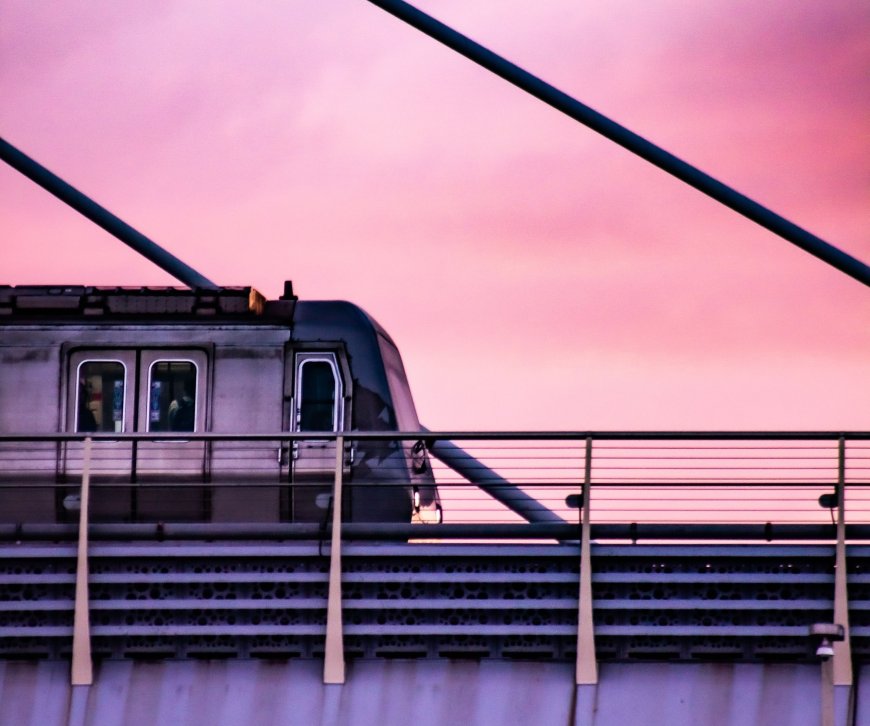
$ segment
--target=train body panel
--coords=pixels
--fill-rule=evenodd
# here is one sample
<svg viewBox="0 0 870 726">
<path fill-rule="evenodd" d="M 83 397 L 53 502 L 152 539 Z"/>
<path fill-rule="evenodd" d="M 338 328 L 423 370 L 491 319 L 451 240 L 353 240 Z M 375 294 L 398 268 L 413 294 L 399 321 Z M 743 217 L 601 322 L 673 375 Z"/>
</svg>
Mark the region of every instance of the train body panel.
<svg viewBox="0 0 870 726">
<path fill-rule="evenodd" d="M 60 432 L 276 434 L 283 431 L 309 434 L 304 440 L 284 441 L 123 440 L 95 441 L 91 476 L 106 489 L 93 508 L 96 521 L 322 521 L 327 515 L 336 462 L 336 432 L 418 430 L 419 424 L 398 351 L 386 332 L 361 309 L 347 302 L 298 302 L 292 297 L 270 302 L 248 287 L 216 290 L 2 287 L 0 295 L 0 434 L 39 434 Z M 343 451 L 348 520 L 409 522 L 415 500 L 430 508 L 438 504 L 430 467 L 421 467 L 412 443 L 360 441 Z M 73 517 L 66 507 L 82 475 L 83 443 L 43 444 L 32 458 L 4 443 L 0 521 L 67 521 Z M 15 482 L 33 488 L 23 497 Z"/>
</svg>

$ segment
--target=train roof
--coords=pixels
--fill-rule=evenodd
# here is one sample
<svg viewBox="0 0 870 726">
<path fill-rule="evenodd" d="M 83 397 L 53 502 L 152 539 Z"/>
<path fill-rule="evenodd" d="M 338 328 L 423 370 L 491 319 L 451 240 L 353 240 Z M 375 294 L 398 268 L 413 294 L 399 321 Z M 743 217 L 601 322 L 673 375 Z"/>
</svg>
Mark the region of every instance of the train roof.
<svg viewBox="0 0 870 726">
<path fill-rule="evenodd" d="M 192 289 L 184 287 L 113 287 L 70 285 L 38 285 L 0 286 L 0 323 L 52 321 L 56 323 L 111 322 L 159 319 L 165 322 L 233 322 L 257 324 L 288 324 L 292 321 L 297 299 L 288 283 L 282 296 L 277 300 L 268 300 L 251 286 L 225 287 L 214 289 Z"/>
</svg>

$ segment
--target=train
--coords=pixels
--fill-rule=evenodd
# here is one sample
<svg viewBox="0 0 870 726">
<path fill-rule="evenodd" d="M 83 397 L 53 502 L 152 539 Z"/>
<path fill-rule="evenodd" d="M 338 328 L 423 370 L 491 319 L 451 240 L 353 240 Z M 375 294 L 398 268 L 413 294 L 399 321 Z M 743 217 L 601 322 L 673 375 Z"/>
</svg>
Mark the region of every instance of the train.
<svg viewBox="0 0 870 726">
<path fill-rule="evenodd" d="M 268 300 L 252 287 L 224 287 L 213 282 L 0 137 L 0 158 L 178 280 L 186 287 L 0 286 L 0 523 L 72 522 L 82 507 L 78 488 L 85 474 L 101 489 L 89 507 L 91 522 L 319 522 L 325 528 L 332 509 L 332 484 L 342 466 L 341 520 L 364 523 L 443 523 L 443 511 L 430 456 L 530 522 L 562 522 L 558 515 L 449 440 L 435 436 L 420 424 L 399 350 L 386 331 L 360 307 L 345 301 L 299 301 L 288 280 L 278 300 Z"/>
<path fill-rule="evenodd" d="M 270 301 L 252 287 L 181 288 L 177 287 L 0 286 L 0 523 L 74 521 L 84 457 L 84 434 L 93 438 L 91 520 L 126 522 L 325 522 L 337 464 L 336 435 L 342 431 L 391 432 L 422 430 L 399 351 L 389 334 L 360 307 L 344 301 L 300 301 L 288 281 L 280 298 Z M 441 505 L 425 442 L 367 439 L 351 441 L 341 454 L 345 492 L 343 518 L 355 522 L 441 522 Z M 241 438 L 209 440 L 198 434 L 236 434 Z M 16 434 L 33 435 L 33 442 L 1 440 Z M 40 434 L 78 434 L 56 440 L 39 440 Z M 289 434 L 286 440 L 260 438 L 280 432 Z"/>
</svg>

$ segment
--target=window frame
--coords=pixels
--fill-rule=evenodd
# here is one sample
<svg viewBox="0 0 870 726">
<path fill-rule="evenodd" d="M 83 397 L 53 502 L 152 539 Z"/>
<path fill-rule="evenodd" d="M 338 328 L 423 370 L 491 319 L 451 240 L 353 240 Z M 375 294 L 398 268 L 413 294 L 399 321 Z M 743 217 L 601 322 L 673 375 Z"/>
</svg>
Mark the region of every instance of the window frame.
<svg viewBox="0 0 870 726">
<path fill-rule="evenodd" d="M 209 375 L 209 354 L 204 350 L 194 347 L 142 347 L 136 349 L 138 356 L 138 379 L 140 394 L 136 403 L 138 414 L 136 432 L 158 435 L 175 433 L 170 431 L 152 431 L 150 427 L 151 377 L 154 364 L 162 362 L 178 362 L 193 363 L 196 371 L 196 390 L 194 398 L 194 431 L 178 433 L 194 433 L 208 431 L 206 415 L 207 403 L 207 388 L 209 384 L 205 377 Z"/>
<path fill-rule="evenodd" d="M 128 425 L 128 414 L 129 372 L 127 363 L 121 357 L 108 357 L 104 356 L 86 357 L 90 351 L 80 351 L 82 358 L 76 363 L 74 358 L 70 361 L 75 364 L 75 375 L 72 379 L 72 403 L 70 414 L 72 422 L 70 429 L 75 433 L 126 433 Z M 124 385 L 122 398 L 121 431 L 100 431 L 88 432 L 80 431 L 79 426 L 80 384 L 83 366 L 91 363 L 115 363 L 120 364 L 123 370 L 123 381 Z"/>
<path fill-rule="evenodd" d="M 199 413 L 201 408 L 200 401 L 201 397 L 200 393 L 201 367 L 199 363 L 191 357 L 179 358 L 169 358 L 155 357 L 147 366 L 147 372 L 143 371 L 145 378 L 143 390 L 147 391 L 144 412 L 145 425 L 143 431 L 147 433 L 181 433 L 168 430 L 164 432 L 152 430 L 150 416 L 152 390 L 151 386 L 153 370 L 156 365 L 162 363 L 188 363 L 193 365 L 195 373 L 195 389 L 193 397 L 194 403 L 193 430 L 185 433 L 195 433 L 201 430 Z"/>
<path fill-rule="evenodd" d="M 295 354 L 294 401 L 292 419 L 292 431 L 303 433 L 299 427 L 301 422 L 302 408 L 302 391 L 303 369 L 307 363 L 318 362 L 324 362 L 328 364 L 332 373 L 335 386 L 335 393 L 332 414 L 332 432 L 338 432 L 344 429 L 344 385 L 336 354 L 331 352 L 299 352 Z"/>
</svg>

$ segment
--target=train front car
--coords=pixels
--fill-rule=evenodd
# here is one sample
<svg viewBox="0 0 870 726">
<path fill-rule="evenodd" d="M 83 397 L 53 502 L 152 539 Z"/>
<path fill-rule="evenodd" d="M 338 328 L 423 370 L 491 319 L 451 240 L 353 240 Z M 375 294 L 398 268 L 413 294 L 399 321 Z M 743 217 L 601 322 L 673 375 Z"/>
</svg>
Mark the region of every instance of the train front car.
<svg viewBox="0 0 870 726">
<path fill-rule="evenodd" d="M 301 433 L 324 431 L 344 431 L 384 432 L 385 439 L 370 438 L 351 440 L 344 453 L 346 501 L 342 504 L 352 522 L 409 522 L 412 518 L 426 522 L 441 522 L 441 508 L 428 456 L 422 440 L 397 441 L 389 436 L 398 431 L 413 432 L 421 429 L 399 350 L 384 329 L 360 308 L 345 301 L 298 302 L 295 310 L 293 332 L 294 370 L 290 428 Z M 337 456 L 333 441 L 297 441 L 293 453 L 294 509 L 297 519 L 321 521 Z"/>
<path fill-rule="evenodd" d="M 92 480 L 91 518 L 99 522 L 326 522 L 337 462 L 341 461 L 345 483 L 344 520 L 364 522 L 432 521 L 441 514 L 427 453 L 421 444 L 372 439 L 354 440 L 351 431 L 395 432 L 420 430 L 399 353 L 385 332 L 359 308 L 344 302 L 297 302 L 288 284 L 281 299 L 269 302 L 250 287 L 188 290 L 174 288 L 0 287 L 0 522 L 11 524 L 70 522 L 77 518 L 78 489 L 85 467 L 84 434 L 94 436 L 87 466 Z M 336 434 L 348 434 L 340 460 L 335 449 Z M 73 440 L 57 440 L 57 433 L 79 435 Z M 220 433 L 219 441 L 199 436 Z"/>
</svg>

